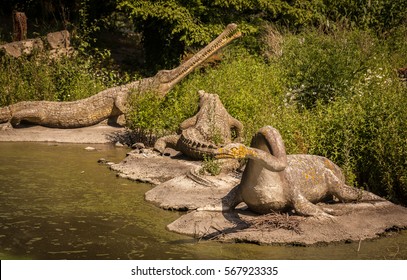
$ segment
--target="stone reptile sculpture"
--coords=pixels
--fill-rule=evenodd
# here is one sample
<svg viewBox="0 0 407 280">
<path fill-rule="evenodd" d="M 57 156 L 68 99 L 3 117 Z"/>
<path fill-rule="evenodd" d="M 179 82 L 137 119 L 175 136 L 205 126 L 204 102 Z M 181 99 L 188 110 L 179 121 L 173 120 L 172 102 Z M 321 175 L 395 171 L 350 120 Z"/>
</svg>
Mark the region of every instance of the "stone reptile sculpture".
<svg viewBox="0 0 407 280">
<path fill-rule="evenodd" d="M 240 184 L 236 187 L 223 199 L 222 208 L 214 206 L 203 207 L 199 210 L 224 210 L 233 209 L 241 202 L 245 202 L 250 210 L 262 214 L 274 212 L 294 210 L 298 215 L 322 217 L 331 217 L 331 214 L 336 214 L 332 210 L 318 206 L 315 203 L 331 200 L 335 197 L 343 202 L 362 201 L 385 201 L 384 199 L 369 192 L 347 186 L 344 181 L 344 177 L 339 167 L 325 157 L 310 155 L 286 155 L 284 143 L 278 130 L 270 126 L 266 126 L 259 130 L 252 140 L 251 147 L 237 143 L 233 143 L 219 149 L 217 158 L 229 158 L 248 159 Z"/>
<path fill-rule="evenodd" d="M 198 93 L 200 98 L 199 105 L 199 110 L 197 114 L 181 123 L 179 127 L 180 135 L 169 135 L 158 139 L 153 148 L 163 154 L 166 148 L 169 147 L 182 152 L 185 155 L 195 159 L 202 159 L 205 157 L 213 157 L 218 148 L 233 141 L 240 141 L 242 136 L 243 126 L 241 122 L 231 116 L 224 107 L 217 94 L 211 94 L 201 90 Z"/>
<path fill-rule="evenodd" d="M 122 115 L 126 110 L 127 98 L 133 93 L 138 94 L 149 91 L 154 91 L 161 97 L 171 90 L 174 86 L 199 65 L 218 50 L 226 45 L 233 40 L 242 35 L 237 29 L 237 24 L 229 24 L 223 32 L 213 41 L 188 60 L 176 68 L 169 70 L 161 70 L 155 76 L 136 81 L 125 85 L 107 89 L 97 94 L 82 100 L 67 102 L 37 101 L 31 101 L 21 102 L 0 108 L 0 123 L 8 122 L 14 127 L 19 125 L 22 121 L 49 127 L 64 128 L 73 128 L 89 126 L 96 124 L 106 119 L 116 121 L 118 116 Z"/>
</svg>

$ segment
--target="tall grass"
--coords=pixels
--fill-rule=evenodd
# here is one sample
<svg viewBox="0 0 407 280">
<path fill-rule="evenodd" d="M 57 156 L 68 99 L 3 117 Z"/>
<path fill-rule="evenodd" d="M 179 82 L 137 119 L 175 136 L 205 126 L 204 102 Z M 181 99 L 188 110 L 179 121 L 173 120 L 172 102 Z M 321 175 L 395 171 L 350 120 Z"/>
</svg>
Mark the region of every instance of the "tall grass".
<svg viewBox="0 0 407 280">
<path fill-rule="evenodd" d="M 124 75 L 114 70 L 109 70 L 105 67 L 101 66 L 98 57 L 93 57 L 82 55 L 74 55 L 70 57 L 62 57 L 58 59 L 50 59 L 46 53 L 39 52 L 28 56 L 23 56 L 17 59 L 6 55 L 0 55 L 0 107 L 25 100 L 71 101 L 88 97 L 108 87 L 127 82 L 130 78 L 129 74 L 124 73 Z"/>
<path fill-rule="evenodd" d="M 3 55 L 0 59 L 1 66 L 0 67 L 0 107 L 24 100 L 37 100 L 68 101 L 84 98 L 93 94 L 101 90 L 104 86 L 101 81 L 94 77 L 90 63 L 76 58 L 68 58 L 57 60 L 50 60 L 40 54 L 36 54 L 32 56 L 22 57 L 17 59 Z"/>
</svg>

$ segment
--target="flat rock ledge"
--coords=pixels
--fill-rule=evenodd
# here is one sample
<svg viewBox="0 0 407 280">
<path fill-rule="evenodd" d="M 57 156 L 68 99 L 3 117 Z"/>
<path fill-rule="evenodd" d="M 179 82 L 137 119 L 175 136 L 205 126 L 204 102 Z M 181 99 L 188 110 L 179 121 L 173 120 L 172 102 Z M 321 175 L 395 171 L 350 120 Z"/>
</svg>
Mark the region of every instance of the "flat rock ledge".
<svg viewBox="0 0 407 280">
<path fill-rule="evenodd" d="M 140 150 L 135 150 L 132 152 L 127 154 L 127 157 L 120 163 L 111 165 L 110 168 L 118 173 L 118 177 L 129 179 L 135 181 L 153 184 L 159 186 L 163 183 L 177 177 L 185 175 L 192 169 L 199 168 L 201 163 L 197 161 L 191 161 L 183 159 L 175 159 L 165 156 L 161 156 L 149 149 L 142 149 Z M 168 192 L 167 195 L 171 195 Z"/>
<path fill-rule="evenodd" d="M 167 226 L 168 230 L 200 239 L 207 239 L 225 242 L 243 242 L 259 244 L 300 245 L 304 246 L 343 242 L 357 242 L 362 240 L 378 238 L 390 231 L 395 231 L 407 229 L 407 209 L 389 202 L 382 202 L 374 204 L 344 204 L 328 205 L 328 207 L 341 209 L 348 213 L 329 219 L 320 219 L 283 214 L 258 215 L 248 211 L 216 212 L 194 211 L 182 216 Z"/>
<path fill-rule="evenodd" d="M 210 205 L 221 205 L 221 199 L 235 186 L 239 183 L 240 177 L 227 174 L 220 176 L 204 176 L 198 177 L 194 174 L 195 170 L 192 170 L 181 176 L 176 177 L 157 186 L 145 194 L 145 199 L 159 207 L 164 209 L 184 211 L 198 209 L 198 208 Z"/>
<path fill-rule="evenodd" d="M 146 183 L 150 183 L 156 186 L 145 194 L 145 199 L 150 202 L 161 208 L 171 210 L 179 210 L 183 211 L 195 209 L 209 205 L 221 203 L 221 199 L 235 186 L 239 183 L 241 174 L 237 173 L 223 173 L 217 176 L 203 175 L 199 173 L 202 166 L 202 161 L 192 161 L 175 153 L 170 156 L 162 156 L 148 148 L 138 150 L 135 150 L 127 154 L 127 157 L 120 163 L 111 165 L 110 168 L 118 173 L 119 177 Z"/>
<path fill-rule="evenodd" d="M 407 209 L 389 202 L 320 204 L 322 208 L 330 208 L 335 211 L 336 215 L 333 219 L 321 219 L 284 214 L 259 215 L 245 209 L 244 204 L 240 205 L 239 210 L 227 212 L 196 211 L 201 207 L 211 205 L 218 205 L 228 192 L 240 182 L 240 174 L 236 173 L 223 174 L 216 176 L 205 176 L 198 173 L 202 163 L 195 161 L 190 161 L 184 158 L 160 156 L 149 149 L 143 149 L 138 151 L 130 153 L 124 161 L 111 167 L 119 173 L 121 177 L 128 178 L 133 180 L 152 183 L 157 185 L 145 194 L 146 200 L 161 208 L 174 210 L 189 211 L 167 226 L 167 230 L 201 239 L 216 240 L 222 242 L 244 242 L 262 244 L 301 245 L 305 246 L 338 242 L 358 241 L 376 238 L 384 235 L 389 231 L 395 231 L 407 229 Z"/>
<path fill-rule="evenodd" d="M 7 124 L 0 124 L 0 142 L 45 142 L 68 143 L 76 143 L 99 144 L 114 143 L 117 141 L 118 135 L 125 134 L 127 130 L 122 127 L 116 127 L 108 125 L 100 124 L 88 127 L 80 128 L 61 129 L 57 128 L 51 128 L 40 126 L 29 126 L 18 128 L 11 128 L 7 127 Z"/>
</svg>

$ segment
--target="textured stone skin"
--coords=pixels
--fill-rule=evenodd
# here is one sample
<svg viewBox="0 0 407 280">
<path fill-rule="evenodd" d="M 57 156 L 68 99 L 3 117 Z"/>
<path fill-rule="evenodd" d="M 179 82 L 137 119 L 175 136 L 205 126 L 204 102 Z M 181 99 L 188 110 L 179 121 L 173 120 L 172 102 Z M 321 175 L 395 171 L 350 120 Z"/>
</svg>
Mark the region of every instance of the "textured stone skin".
<svg viewBox="0 0 407 280">
<path fill-rule="evenodd" d="M 26 101 L 17 103 L 6 107 L 0 108 L 0 121 L 9 121 L 12 126 L 18 126 L 23 121 L 48 127 L 63 128 L 73 128 L 89 126 L 96 124 L 108 118 L 114 120 L 120 115 L 124 113 L 126 101 L 129 94 L 129 86 L 123 86 L 109 89 L 82 100 L 67 102 L 35 101 Z"/>
<path fill-rule="evenodd" d="M 240 183 L 223 199 L 222 210 L 233 209 L 241 202 L 245 202 L 252 211 L 262 214 L 278 211 L 285 211 L 294 210 L 297 214 L 306 216 L 329 217 L 333 212 L 314 204 L 331 200 L 334 196 L 342 202 L 363 201 L 384 201 L 384 199 L 369 192 L 350 187 L 345 184 L 344 177 L 339 167 L 325 157 L 310 155 L 286 155 L 284 143 L 278 130 L 269 125 L 260 129 L 252 140 L 251 147 L 247 147 L 242 144 L 230 144 L 220 149 L 218 158 L 249 158 Z"/>
<path fill-rule="evenodd" d="M 218 95 L 207 93 L 202 90 L 198 91 L 200 97 L 199 108 L 198 113 L 180 124 L 180 135 L 172 135 L 163 137 L 157 140 L 154 147 L 157 151 L 164 153 L 165 148 L 168 147 L 175 149 L 192 158 L 197 159 L 202 159 L 206 156 L 210 157 L 214 156 L 218 148 L 233 141 L 240 141 L 242 136 L 243 126 L 241 122 L 231 116 L 224 107 L 220 100 Z M 232 140 L 232 131 L 235 131 L 237 137 Z"/>
<path fill-rule="evenodd" d="M 241 33 L 237 31 L 237 24 L 229 24 L 223 32 L 213 41 L 187 61 L 172 70 L 161 70 L 153 77 L 147 78 L 124 85 L 108 89 L 88 98 L 76 101 L 70 102 L 34 101 L 21 102 L 0 108 L 0 123 L 9 122 L 12 126 L 16 126 L 23 121 L 50 127 L 63 128 L 72 128 L 90 126 L 98 123 L 106 119 L 115 119 L 126 111 L 126 103 L 130 94 L 138 94 L 149 91 L 154 91 L 161 97 L 165 96 L 174 86 L 204 61 L 218 50 L 226 45 L 236 38 L 240 37 Z"/>
</svg>

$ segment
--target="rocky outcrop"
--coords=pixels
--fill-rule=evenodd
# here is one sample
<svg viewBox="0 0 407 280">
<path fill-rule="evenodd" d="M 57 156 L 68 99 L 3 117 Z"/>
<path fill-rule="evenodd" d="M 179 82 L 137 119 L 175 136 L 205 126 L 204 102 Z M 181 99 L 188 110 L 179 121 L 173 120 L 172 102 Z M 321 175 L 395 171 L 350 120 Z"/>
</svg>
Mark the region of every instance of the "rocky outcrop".
<svg viewBox="0 0 407 280">
<path fill-rule="evenodd" d="M 27 55 L 31 54 L 35 51 L 42 51 L 47 50 L 50 58 L 55 58 L 64 55 L 68 55 L 73 53 L 73 49 L 70 45 L 70 35 L 67 30 L 58 31 L 58 32 L 49 33 L 46 37 L 42 38 L 29 39 L 5 44 L 0 46 L 0 50 L 4 51 L 5 54 L 17 58 L 23 55 Z"/>
<path fill-rule="evenodd" d="M 329 205 L 332 209 L 344 213 L 332 219 L 317 219 L 313 217 L 307 217 L 274 213 L 259 215 L 247 210 L 238 210 L 226 212 L 195 211 L 189 212 L 167 226 L 168 230 L 181 234 L 192 236 L 198 239 L 207 239 L 225 242 L 244 242 L 258 244 L 277 244 L 303 246 L 343 242 L 341 243 L 359 242 L 359 246 L 362 240 L 379 238 L 388 235 L 395 235 L 394 231 L 398 231 L 407 228 L 407 209 L 389 202 L 376 202 L 375 204 L 365 203 L 344 203 Z M 355 251 L 359 247 L 355 244 Z"/>
</svg>

